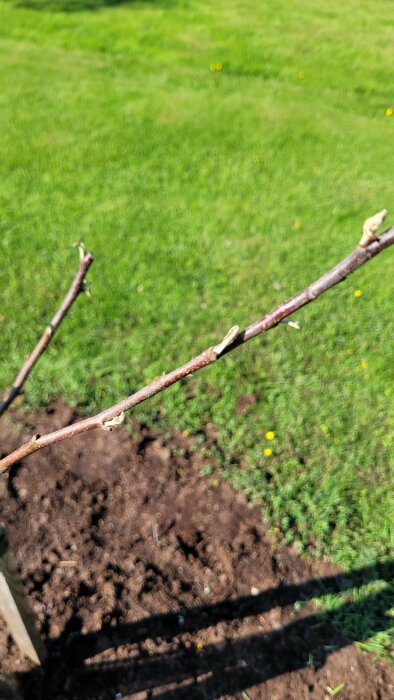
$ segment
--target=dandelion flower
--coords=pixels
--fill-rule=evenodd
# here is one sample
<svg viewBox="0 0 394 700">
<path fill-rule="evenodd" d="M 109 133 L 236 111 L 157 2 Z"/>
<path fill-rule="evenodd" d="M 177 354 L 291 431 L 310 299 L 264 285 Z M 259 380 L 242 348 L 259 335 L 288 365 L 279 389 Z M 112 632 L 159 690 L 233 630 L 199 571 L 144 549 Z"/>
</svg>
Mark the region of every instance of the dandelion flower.
<svg viewBox="0 0 394 700">
<path fill-rule="evenodd" d="M 362 293 L 362 291 L 361 290 L 357 290 L 354 292 L 354 296 L 357 298 L 361 297 Z"/>
<path fill-rule="evenodd" d="M 275 434 L 273 431 L 268 431 L 267 433 L 266 431 L 266 439 L 270 441 L 274 440 Z"/>
<path fill-rule="evenodd" d="M 264 456 L 268 457 L 272 455 L 272 450 L 269 448 L 265 448 L 264 451 Z"/>
<path fill-rule="evenodd" d="M 223 66 L 221 65 L 223 64 L 218 63 L 216 66 L 216 70 L 218 71 L 222 71 Z"/>
<path fill-rule="evenodd" d="M 210 71 L 212 71 L 212 72 L 216 70 L 216 68 L 215 64 L 211 64 L 210 67 Z"/>
<path fill-rule="evenodd" d="M 362 360 L 361 365 L 361 366 L 363 369 L 367 369 L 368 367 L 368 362 L 366 360 Z"/>
<path fill-rule="evenodd" d="M 301 222 L 298 218 L 296 221 L 295 219 L 294 225 L 294 229 L 296 230 L 300 230 L 301 228 Z"/>
<path fill-rule="evenodd" d="M 203 648 L 203 644 L 200 642 L 198 642 L 197 645 L 196 644 L 198 650 L 201 651 Z"/>
<path fill-rule="evenodd" d="M 305 73 L 302 71 L 301 70 L 298 74 L 298 78 L 301 80 L 303 80 L 305 77 Z"/>
<path fill-rule="evenodd" d="M 385 112 L 385 115 L 389 117 L 393 115 L 394 111 L 393 108 L 389 107 L 388 107 Z"/>
</svg>

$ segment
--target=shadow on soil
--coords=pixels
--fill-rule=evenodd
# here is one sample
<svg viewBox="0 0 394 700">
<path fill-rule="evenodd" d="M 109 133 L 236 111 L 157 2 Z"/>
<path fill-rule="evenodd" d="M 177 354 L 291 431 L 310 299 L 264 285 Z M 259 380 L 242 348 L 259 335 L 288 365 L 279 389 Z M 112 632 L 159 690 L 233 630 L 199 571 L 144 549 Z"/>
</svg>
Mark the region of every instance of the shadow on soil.
<svg viewBox="0 0 394 700">
<path fill-rule="evenodd" d="M 345 574 L 310 581 L 297 585 L 280 585 L 256 596 L 247 596 L 210 605 L 179 610 L 175 613 L 155 615 L 134 623 L 104 626 L 99 632 L 82 635 L 80 618 L 74 614 L 63 634 L 50 644 L 50 659 L 43 671 L 34 671 L 20 676 L 21 690 L 32 698 L 31 687 L 41 687 L 44 697 L 61 697 L 83 700 L 121 696 L 130 693 L 155 690 L 154 697 L 162 700 L 200 698 L 212 699 L 234 694 L 280 675 L 307 667 L 319 669 L 333 651 L 346 647 L 355 639 L 362 642 L 375 632 L 387 630 L 393 623 L 387 612 L 392 604 L 387 591 L 368 596 L 360 602 L 344 602 L 335 612 L 308 614 L 278 629 L 205 646 L 201 649 L 186 643 L 187 635 L 217 624 L 263 614 L 276 606 L 285 607 L 323 594 L 345 592 L 375 580 L 392 581 L 394 574 L 394 559 L 384 564 L 368 567 Z M 185 641 L 166 653 L 142 652 L 137 648 L 131 657 L 93 663 L 92 657 L 108 650 L 124 649 L 125 645 L 138 644 L 149 638 L 167 642 L 183 636 Z"/>
</svg>

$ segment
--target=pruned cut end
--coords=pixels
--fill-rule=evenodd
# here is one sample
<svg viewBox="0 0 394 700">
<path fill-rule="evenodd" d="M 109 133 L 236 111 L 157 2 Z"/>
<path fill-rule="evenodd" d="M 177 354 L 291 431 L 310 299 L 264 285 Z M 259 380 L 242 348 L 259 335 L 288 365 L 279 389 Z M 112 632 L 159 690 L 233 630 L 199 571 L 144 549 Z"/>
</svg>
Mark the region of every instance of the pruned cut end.
<svg viewBox="0 0 394 700">
<path fill-rule="evenodd" d="M 79 251 L 79 255 L 81 263 L 83 259 L 84 259 L 85 253 L 85 246 L 83 242 L 77 242 L 73 244 L 73 247 L 78 249 Z"/>
<path fill-rule="evenodd" d="M 239 325 L 234 325 L 236 326 L 231 327 L 221 342 L 212 348 L 213 353 L 217 356 L 223 353 L 224 350 L 230 345 L 231 345 L 238 335 L 239 333 Z"/>
<path fill-rule="evenodd" d="M 372 242 L 377 240 L 375 234 L 383 223 L 387 215 L 387 209 L 384 209 L 377 213 L 373 216 L 365 220 L 363 227 L 363 233 L 359 245 L 363 248 L 367 248 Z"/>
</svg>

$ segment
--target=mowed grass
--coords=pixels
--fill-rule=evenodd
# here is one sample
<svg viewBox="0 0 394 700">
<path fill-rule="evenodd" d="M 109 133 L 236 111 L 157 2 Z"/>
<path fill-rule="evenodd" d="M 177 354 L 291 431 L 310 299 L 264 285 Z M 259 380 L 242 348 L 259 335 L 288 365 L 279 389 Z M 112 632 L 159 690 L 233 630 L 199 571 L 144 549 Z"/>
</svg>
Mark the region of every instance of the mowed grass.
<svg viewBox="0 0 394 700">
<path fill-rule="evenodd" d="M 26 385 L 28 405 L 44 404 L 58 395 L 88 411 L 111 404 L 218 341 L 234 323 L 242 328 L 328 270 L 357 244 L 364 219 L 386 206 L 394 219 L 392 160 L 394 121 L 393 43 L 394 17 L 390 0 L 334 0 L 328 4 L 303 0 L 293 5 L 285 1 L 199 0 L 112 3 L 87 1 L 0 0 L 0 171 L 1 283 L 0 386 L 9 386 L 21 362 L 52 315 L 73 276 L 78 259 L 70 244 L 80 239 L 97 255 L 90 277 L 94 299 L 80 299 Z M 141 420 L 198 434 L 210 422 L 218 434 L 218 451 L 212 454 L 235 485 L 260 502 L 271 528 L 301 552 L 328 556 L 349 570 L 392 555 L 394 547 L 393 460 L 393 254 L 390 249 L 311 305 L 296 314 L 300 331 L 281 325 L 196 376 L 137 408 L 135 415 Z M 236 412 L 241 396 L 254 396 L 243 414 Z M 275 431 L 274 441 L 266 441 L 266 431 Z"/>
</svg>

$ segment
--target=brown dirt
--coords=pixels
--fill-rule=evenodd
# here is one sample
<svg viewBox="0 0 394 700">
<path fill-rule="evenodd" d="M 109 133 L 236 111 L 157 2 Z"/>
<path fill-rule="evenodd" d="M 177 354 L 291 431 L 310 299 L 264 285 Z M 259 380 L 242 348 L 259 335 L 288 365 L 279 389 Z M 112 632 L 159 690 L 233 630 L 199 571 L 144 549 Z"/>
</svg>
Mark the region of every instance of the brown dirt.
<svg viewBox="0 0 394 700">
<path fill-rule="evenodd" d="M 384 700 L 394 697 L 394 669 L 358 652 L 338 630 L 332 618 L 323 616 L 307 603 L 295 612 L 294 603 L 308 599 L 316 589 L 316 576 L 322 577 L 327 590 L 342 590 L 352 585 L 349 576 L 339 575 L 328 561 L 306 562 L 284 547 L 274 547 L 266 532 L 259 509 L 253 508 L 216 475 L 203 476 L 204 458 L 190 439 L 179 435 L 168 438 L 134 424 L 131 432 L 122 429 L 112 433 L 99 430 L 39 452 L 12 468 L 8 478 L 0 479 L 0 518 L 7 524 L 13 550 L 19 562 L 24 583 L 51 655 L 43 670 L 35 670 L 19 653 L 0 620 L 0 674 L 17 681 L 24 699 L 87 700 L 154 697 L 163 699 L 226 698 L 277 700 L 330 698 L 328 689 L 345 682 L 346 686 L 336 697 L 343 699 Z M 71 422 L 77 417 L 69 407 L 58 404 L 34 416 L 34 429 L 15 413 L 2 420 L 1 451 L 7 453 L 33 432 L 43 433 Z"/>
</svg>

